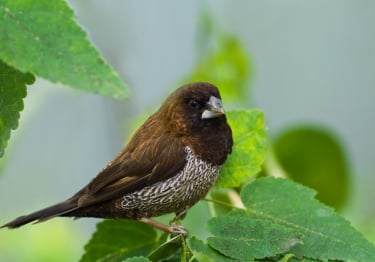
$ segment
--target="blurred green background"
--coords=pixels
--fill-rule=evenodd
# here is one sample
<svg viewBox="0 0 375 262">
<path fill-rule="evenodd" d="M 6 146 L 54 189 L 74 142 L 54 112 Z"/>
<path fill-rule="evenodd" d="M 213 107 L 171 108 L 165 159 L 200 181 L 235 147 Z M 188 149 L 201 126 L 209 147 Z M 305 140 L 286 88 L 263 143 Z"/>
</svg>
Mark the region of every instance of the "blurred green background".
<svg viewBox="0 0 375 262">
<path fill-rule="evenodd" d="M 122 1 L 118 0 L 68 1 L 76 14 L 78 22 L 87 30 L 90 38 L 108 61 L 123 77 L 132 89 L 130 100 L 120 101 L 79 92 L 40 79 L 29 88 L 18 129 L 13 133 L 5 157 L 0 160 L 0 190 L 1 224 L 21 214 L 30 212 L 69 197 L 89 181 L 122 147 L 132 129 L 132 125 L 139 115 L 152 113 L 172 89 L 185 80 L 207 77 L 206 68 L 218 69 L 214 75 L 216 81 L 234 87 L 225 91 L 224 103 L 229 109 L 251 105 L 264 110 L 273 147 L 274 159 L 280 161 L 276 169 L 286 172 L 297 181 L 324 186 L 324 191 L 319 196 L 324 200 L 324 194 L 338 196 L 330 202 L 368 238 L 375 243 L 375 193 L 373 189 L 375 165 L 375 140 L 371 138 L 375 131 L 375 73 L 375 32 L 373 28 L 375 21 L 375 2 L 370 0 L 350 1 L 303 1 L 297 0 L 275 1 L 185 1 L 165 0 L 152 2 L 143 0 Z M 98 219 L 73 220 L 63 218 L 15 230 L 0 230 L 0 261 L 78 261 Z M 193 211 L 198 213 L 206 209 L 203 203 Z M 328 163 L 319 167 L 313 162 L 305 159 Z M 299 177 L 306 170 L 314 174 Z M 233 59 L 236 68 L 225 62 Z M 331 179 L 328 174 L 339 174 Z M 238 92 L 242 99 L 235 99 Z"/>
</svg>

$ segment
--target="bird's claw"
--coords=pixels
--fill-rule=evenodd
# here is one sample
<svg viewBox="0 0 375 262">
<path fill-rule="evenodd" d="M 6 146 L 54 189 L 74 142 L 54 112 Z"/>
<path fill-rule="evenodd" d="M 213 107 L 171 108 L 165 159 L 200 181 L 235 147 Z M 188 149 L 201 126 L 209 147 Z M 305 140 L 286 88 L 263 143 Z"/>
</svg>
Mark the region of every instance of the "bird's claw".
<svg viewBox="0 0 375 262">
<path fill-rule="evenodd" d="M 187 234 L 187 229 L 186 231 L 185 227 L 178 225 L 171 225 L 170 227 L 169 225 L 169 230 L 171 234 L 176 234 L 184 236 L 188 235 Z"/>
</svg>

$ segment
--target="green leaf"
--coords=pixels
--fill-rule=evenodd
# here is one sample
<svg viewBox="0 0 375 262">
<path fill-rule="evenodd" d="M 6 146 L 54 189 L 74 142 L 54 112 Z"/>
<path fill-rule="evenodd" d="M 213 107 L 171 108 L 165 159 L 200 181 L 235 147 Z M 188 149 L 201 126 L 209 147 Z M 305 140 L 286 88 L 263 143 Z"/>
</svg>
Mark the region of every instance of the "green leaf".
<svg viewBox="0 0 375 262">
<path fill-rule="evenodd" d="M 23 99 L 26 95 L 26 85 L 32 84 L 35 80 L 34 76 L 28 73 L 25 74 L 9 66 L 0 59 L 0 157 L 3 156 L 8 141 L 10 137 L 10 132 L 18 127 L 18 121 L 20 116 L 19 112 L 23 110 Z"/>
<path fill-rule="evenodd" d="M 226 188 L 222 189 L 213 188 L 209 193 L 205 200 L 209 200 L 208 205 L 209 203 L 211 210 L 209 211 L 213 212 L 211 217 L 225 215 L 227 214 L 236 207 L 242 207 L 242 202 L 240 199 L 239 195 L 235 189 Z"/>
<path fill-rule="evenodd" d="M 309 258 L 300 258 L 302 259 L 296 258 L 294 254 L 288 254 L 278 260 L 276 261 L 281 262 L 316 262 L 321 260 L 317 260 Z"/>
<path fill-rule="evenodd" d="M 188 79 L 190 81 L 205 81 L 213 83 L 219 87 L 222 97 L 227 101 L 229 100 L 238 104 L 239 101 L 247 102 L 248 81 L 252 74 L 252 70 L 248 55 L 243 45 L 237 37 L 221 31 L 208 11 L 201 14 L 197 34 L 197 56 L 199 59 L 194 71 Z"/>
<path fill-rule="evenodd" d="M 289 129 L 281 134 L 275 139 L 274 146 L 274 152 L 282 167 L 293 180 L 308 186 L 318 191 L 317 198 L 323 202 L 333 207 L 338 208 L 343 206 L 348 197 L 349 185 L 349 172 L 347 163 L 343 148 L 333 134 L 321 128 L 302 126 Z"/>
<path fill-rule="evenodd" d="M 288 253 L 294 254 L 298 257 L 303 257 L 326 261 L 329 260 L 358 261 L 375 261 L 375 246 L 368 241 L 343 218 L 336 214 L 333 210 L 314 199 L 315 191 L 305 187 L 290 180 L 267 177 L 259 179 L 243 188 L 241 195 L 244 205 L 248 208 L 247 212 L 249 217 L 253 220 L 268 221 L 280 227 L 286 227 L 292 230 L 297 230 L 302 236 L 303 245 L 297 245 L 291 248 Z"/>
<path fill-rule="evenodd" d="M 210 38 L 206 38 L 205 41 L 210 42 L 214 42 L 214 45 L 209 49 L 210 51 L 199 61 L 193 74 L 189 77 L 189 81 L 205 81 L 210 82 L 219 87 L 222 97 L 226 100 L 233 100 L 237 101 L 246 99 L 247 85 L 247 80 L 251 73 L 251 70 L 248 61 L 248 57 L 240 41 L 235 37 L 225 34 L 214 34 L 214 32 L 208 32 L 212 37 L 214 41 Z"/>
<path fill-rule="evenodd" d="M 302 237 L 298 230 L 278 225 L 269 220 L 258 219 L 248 215 L 245 210 L 235 210 L 227 216 L 215 218 L 209 221 L 208 226 L 209 231 L 216 236 L 208 238 L 208 244 L 221 253 L 234 259 L 243 260 L 250 260 L 259 259 L 267 257 L 272 257 L 276 255 L 284 253 L 297 244 L 302 243 L 301 238 Z"/>
<path fill-rule="evenodd" d="M 202 241 L 194 237 L 188 239 L 188 244 L 190 249 L 193 253 L 194 256 L 197 261 L 202 262 L 227 262 L 234 261 L 234 260 L 219 253 L 217 251 L 213 249 Z"/>
<path fill-rule="evenodd" d="M 74 20 L 73 12 L 63 0 L 41 0 L 37 1 L 27 0 L 0 0 L 1 33 L 0 38 L 0 59 L 23 72 L 30 72 L 53 82 L 59 82 L 89 92 L 97 93 L 116 98 L 123 98 L 128 96 L 128 89 L 120 78 L 103 59 L 95 48 L 87 39 L 86 33 L 80 28 Z"/>
<path fill-rule="evenodd" d="M 156 232 L 151 226 L 137 221 L 127 220 L 106 220 L 97 224 L 97 230 L 93 235 L 90 241 L 85 247 L 85 252 L 80 261 L 83 262 L 99 261 L 106 262 L 113 262 L 122 261 L 127 258 L 147 254 L 154 248 L 158 240 Z"/>
<path fill-rule="evenodd" d="M 260 167 L 264 160 L 267 148 L 267 141 L 265 127 L 264 117 L 262 112 L 258 110 L 235 110 L 227 112 L 227 119 L 232 129 L 234 142 L 232 153 L 229 156 L 222 170 L 219 178 L 216 184 L 216 187 L 239 187 L 250 178 L 256 175 L 260 171 Z"/>
<path fill-rule="evenodd" d="M 291 260 L 289 259 L 291 259 L 295 256 L 292 254 L 288 254 L 286 255 L 277 261 L 280 262 L 287 262 Z"/>
<path fill-rule="evenodd" d="M 169 235 L 164 233 L 159 242 L 163 243 L 157 247 L 157 248 L 153 250 L 148 254 L 148 258 L 152 261 L 164 261 L 168 258 L 179 252 L 181 248 L 181 243 L 180 245 L 179 240 L 180 236 L 175 236 L 174 238 L 168 239 Z"/>
<path fill-rule="evenodd" d="M 151 260 L 150 260 L 145 257 L 132 257 L 134 258 L 129 258 L 123 261 L 126 262 L 151 262 Z"/>
</svg>

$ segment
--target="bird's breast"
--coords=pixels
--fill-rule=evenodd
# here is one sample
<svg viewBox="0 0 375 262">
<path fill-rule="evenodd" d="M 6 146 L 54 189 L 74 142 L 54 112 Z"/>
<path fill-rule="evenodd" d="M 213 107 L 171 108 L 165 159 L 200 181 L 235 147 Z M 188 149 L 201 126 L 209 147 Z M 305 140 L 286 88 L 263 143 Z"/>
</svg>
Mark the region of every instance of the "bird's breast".
<svg viewBox="0 0 375 262">
<path fill-rule="evenodd" d="M 183 169 L 174 176 L 164 181 L 161 181 L 124 196 L 121 202 L 121 206 L 132 218 L 151 217 L 173 212 L 179 213 L 184 211 L 206 196 L 209 190 L 215 183 L 220 171 L 221 166 L 216 166 L 206 162 L 195 156 L 189 147 L 185 147 L 186 157 L 186 163 Z"/>
</svg>

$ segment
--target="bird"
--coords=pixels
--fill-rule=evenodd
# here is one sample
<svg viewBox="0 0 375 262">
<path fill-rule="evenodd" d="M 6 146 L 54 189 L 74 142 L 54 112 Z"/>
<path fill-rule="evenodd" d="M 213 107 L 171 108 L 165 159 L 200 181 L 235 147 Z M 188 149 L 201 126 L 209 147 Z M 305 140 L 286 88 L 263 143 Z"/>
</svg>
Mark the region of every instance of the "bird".
<svg viewBox="0 0 375 262">
<path fill-rule="evenodd" d="M 232 149 L 233 144 L 232 131 L 227 121 L 220 94 L 218 88 L 211 83 L 203 82 L 193 82 L 182 86 L 170 94 L 160 108 L 145 121 L 134 134 L 121 152 L 110 162 L 84 187 L 71 197 L 64 201 L 24 216 L 19 217 L 1 226 L 0 228 L 17 228 L 31 222 L 38 223 L 57 217 L 71 217 L 75 218 L 90 217 L 109 219 L 128 219 L 137 220 L 151 225 L 158 229 L 170 233 L 186 234 L 187 230 L 182 226 L 175 222 L 183 219 L 190 208 L 205 197 L 216 181 L 221 169 Z M 150 219 L 168 213 L 175 213 L 175 218 L 167 225 Z"/>
</svg>

